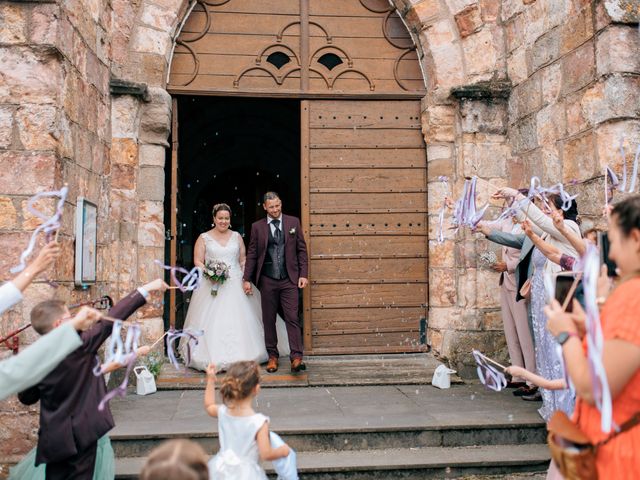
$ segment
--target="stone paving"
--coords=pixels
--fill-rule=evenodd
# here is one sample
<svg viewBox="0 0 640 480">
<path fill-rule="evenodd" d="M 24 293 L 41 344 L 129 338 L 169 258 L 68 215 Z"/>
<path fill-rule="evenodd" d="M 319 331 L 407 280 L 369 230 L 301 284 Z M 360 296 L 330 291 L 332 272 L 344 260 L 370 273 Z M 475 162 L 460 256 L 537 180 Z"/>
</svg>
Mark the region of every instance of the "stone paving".
<svg viewBox="0 0 640 480">
<path fill-rule="evenodd" d="M 492 392 L 479 385 L 453 385 L 449 390 L 440 390 L 431 386 L 380 386 L 279 388 L 263 389 L 256 401 L 256 410 L 270 417 L 273 431 L 298 432 L 308 430 L 331 428 L 335 430 L 352 429 L 394 428 L 469 425 L 473 426 L 527 424 L 539 425 L 543 423 L 536 410 L 540 404 L 525 402 L 513 396 L 510 391 Z M 149 396 L 142 397 L 131 394 L 122 399 L 114 399 L 111 406 L 116 422 L 112 436 L 151 433 L 204 433 L 216 430 L 216 420 L 208 417 L 203 408 L 203 391 L 161 391 Z"/>
</svg>

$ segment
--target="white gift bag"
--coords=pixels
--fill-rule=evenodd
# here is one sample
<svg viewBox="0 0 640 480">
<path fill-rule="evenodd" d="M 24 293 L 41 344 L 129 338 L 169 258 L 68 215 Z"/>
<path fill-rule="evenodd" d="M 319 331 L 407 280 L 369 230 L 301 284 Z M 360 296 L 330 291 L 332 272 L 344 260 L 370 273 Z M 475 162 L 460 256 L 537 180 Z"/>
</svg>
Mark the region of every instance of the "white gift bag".
<svg viewBox="0 0 640 480">
<path fill-rule="evenodd" d="M 146 395 L 150 394 L 155 393 L 157 389 L 155 381 L 153 376 L 146 366 L 137 366 L 133 368 L 137 379 L 136 386 L 136 393 L 139 395 Z"/>
<path fill-rule="evenodd" d="M 450 375 L 457 372 L 454 370 L 450 369 L 443 364 L 441 364 L 435 369 L 432 380 L 432 385 L 438 388 L 442 389 L 446 389 L 450 388 Z"/>
</svg>

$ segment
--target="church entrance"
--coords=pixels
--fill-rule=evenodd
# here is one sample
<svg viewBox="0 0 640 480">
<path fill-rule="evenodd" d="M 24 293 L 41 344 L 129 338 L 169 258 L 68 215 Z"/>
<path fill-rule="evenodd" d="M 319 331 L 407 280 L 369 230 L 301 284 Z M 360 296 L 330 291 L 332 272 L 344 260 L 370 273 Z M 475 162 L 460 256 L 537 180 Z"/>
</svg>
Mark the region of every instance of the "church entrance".
<svg viewBox="0 0 640 480">
<path fill-rule="evenodd" d="M 231 228 L 242 235 L 247 246 L 250 240 L 251 223 L 266 216 L 262 206 L 262 195 L 268 191 L 276 191 L 281 196 L 284 213 L 300 218 L 300 101 L 284 99 L 264 99 L 200 96 L 177 96 L 177 130 L 179 158 L 176 182 L 178 208 L 176 214 L 177 231 L 176 260 L 178 265 L 192 266 L 193 262 L 193 249 L 197 236 L 211 228 L 213 204 L 226 202 L 232 209 Z M 175 326 L 181 328 L 188 306 L 188 296 L 177 295 Z"/>
<path fill-rule="evenodd" d="M 237 0 L 195 3 L 176 40 L 167 89 L 174 97 L 172 158 L 167 167 L 167 224 L 172 224 L 168 261 L 187 266 L 192 265 L 192 249 L 198 234 L 210 228 L 212 203 L 227 202 L 233 210 L 232 225 L 248 240 L 249 227 L 255 219 L 264 217 L 259 197 L 267 188 L 280 192 L 286 213 L 299 216 L 309 250 L 310 286 L 303 291 L 303 334 L 305 354 L 318 354 L 415 352 L 423 350 L 428 298 L 428 224 L 425 144 L 421 130 L 421 99 L 426 93 L 416 49 L 401 19 L 386 0 L 282 0 L 276 3 Z M 172 292 L 168 319 L 179 328 L 188 304 Z"/>
</svg>

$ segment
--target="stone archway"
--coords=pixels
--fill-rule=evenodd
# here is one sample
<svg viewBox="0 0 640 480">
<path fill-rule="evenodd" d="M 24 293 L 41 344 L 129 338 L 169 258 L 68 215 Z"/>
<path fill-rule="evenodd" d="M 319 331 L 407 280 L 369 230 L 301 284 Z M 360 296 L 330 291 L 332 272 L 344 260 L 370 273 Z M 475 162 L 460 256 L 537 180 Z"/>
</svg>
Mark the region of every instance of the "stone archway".
<svg viewBox="0 0 640 480">
<path fill-rule="evenodd" d="M 500 23 L 500 6 L 493 2 L 466 0 L 433 1 L 397 0 L 391 1 L 406 24 L 417 46 L 428 89 L 422 103 L 422 129 L 427 145 L 430 239 L 435 237 L 437 216 L 445 192 L 437 177 L 445 174 L 457 189 L 464 176 L 476 174 L 490 151 L 500 151 L 500 160 L 489 176 L 494 181 L 507 177 L 506 160 L 510 153 L 506 145 L 506 106 L 505 95 L 506 63 L 502 52 L 503 32 Z M 114 98 L 112 111 L 114 150 L 118 156 L 118 145 L 125 144 L 137 149 L 139 166 L 144 173 L 137 195 L 140 205 L 138 263 L 142 276 L 146 275 L 144 267 L 161 254 L 165 240 L 158 234 L 165 229 L 159 217 L 163 179 L 164 149 L 170 129 L 170 99 L 165 89 L 174 41 L 180 31 L 181 23 L 195 3 L 184 0 L 141 1 L 137 16 L 126 16 L 129 6 L 116 1 L 115 42 L 128 42 L 128 56 L 121 58 L 115 72 L 124 79 L 148 85 L 149 102 L 127 96 Z M 429 240 L 429 339 L 436 353 L 455 362 L 465 356 L 469 343 L 487 346 L 487 350 L 493 350 L 496 335 L 489 330 L 496 327 L 495 301 L 490 291 L 486 273 L 477 269 L 467 252 L 476 250 L 475 240 L 448 235 L 444 244 Z"/>
</svg>

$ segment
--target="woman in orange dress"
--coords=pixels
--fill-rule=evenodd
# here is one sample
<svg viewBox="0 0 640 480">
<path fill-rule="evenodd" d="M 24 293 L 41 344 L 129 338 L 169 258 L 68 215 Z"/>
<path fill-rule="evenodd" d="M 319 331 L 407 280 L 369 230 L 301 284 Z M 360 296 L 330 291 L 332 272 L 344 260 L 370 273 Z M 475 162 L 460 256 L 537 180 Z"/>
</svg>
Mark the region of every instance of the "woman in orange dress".
<svg viewBox="0 0 640 480">
<path fill-rule="evenodd" d="M 612 210 L 609 223 L 610 259 L 616 262 L 621 280 L 603 305 L 601 312 L 601 319 L 604 342 L 603 353 L 603 362 L 611 392 L 614 424 L 620 426 L 640 411 L 640 196 L 635 196 L 617 204 Z M 561 342 L 568 373 L 575 387 L 578 398 L 573 418 L 580 428 L 594 444 L 607 438 L 611 433 L 601 431 L 601 416 L 595 404 L 585 345 L 579 338 L 584 330 L 585 313 L 575 301 L 573 314 L 563 313 L 559 304 L 555 302 L 547 308 L 548 328 Z M 640 474 L 640 424 L 612 438 L 598 449 L 596 463 L 600 479 L 636 479 Z"/>
</svg>

